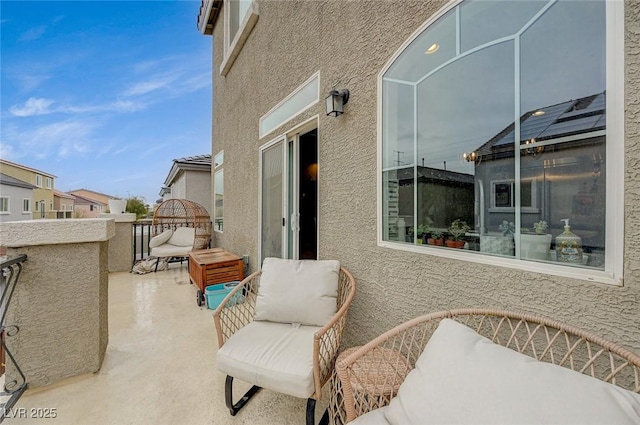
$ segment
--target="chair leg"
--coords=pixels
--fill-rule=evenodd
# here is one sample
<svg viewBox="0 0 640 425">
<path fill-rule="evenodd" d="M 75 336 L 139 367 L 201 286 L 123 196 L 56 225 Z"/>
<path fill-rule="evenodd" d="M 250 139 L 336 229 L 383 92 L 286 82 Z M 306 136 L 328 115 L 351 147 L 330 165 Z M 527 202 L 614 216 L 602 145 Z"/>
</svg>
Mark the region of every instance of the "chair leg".
<svg viewBox="0 0 640 425">
<path fill-rule="evenodd" d="M 157 259 L 155 267 L 154 272 L 157 272 L 158 265 L 160 260 L 160 257 L 157 257 Z"/>
<path fill-rule="evenodd" d="M 306 420 L 306 425 L 315 425 L 315 412 L 316 400 L 311 398 L 307 399 Z M 326 409 L 318 425 L 328 425 L 329 421 L 328 413 L 328 409 Z"/>
<path fill-rule="evenodd" d="M 232 389 L 233 377 L 227 375 L 225 383 L 225 401 L 226 405 L 229 410 L 231 416 L 235 416 L 238 411 L 242 409 L 247 402 L 262 388 L 257 386 L 252 386 L 239 401 L 235 405 L 233 402 L 233 397 Z"/>
</svg>

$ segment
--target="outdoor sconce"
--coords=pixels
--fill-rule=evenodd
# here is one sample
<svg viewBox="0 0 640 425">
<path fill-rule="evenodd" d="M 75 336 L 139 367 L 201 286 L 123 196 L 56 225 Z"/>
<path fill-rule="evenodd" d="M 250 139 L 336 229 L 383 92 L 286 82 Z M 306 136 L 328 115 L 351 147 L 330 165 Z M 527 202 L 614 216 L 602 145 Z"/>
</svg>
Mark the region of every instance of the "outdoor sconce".
<svg viewBox="0 0 640 425">
<path fill-rule="evenodd" d="M 469 153 L 464 152 L 462 153 L 462 157 L 466 162 L 470 163 L 474 163 L 475 165 L 479 165 L 482 159 L 481 155 L 476 152 L 478 151 L 473 151 Z"/>
<path fill-rule="evenodd" d="M 536 141 L 533 137 L 532 139 L 526 141 L 525 144 L 527 146 L 533 146 L 528 148 L 524 149 L 524 153 L 527 155 L 531 155 L 535 156 L 544 152 L 544 146 L 536 145 Z"/>
<path fill-rule="evenodd" d="M 326 98 L 326 112 L 327 116 L 332 116 L 336 117 L 344 113 L 344 105 L 348 102 L 349 98 L 349 89 L 343 89 L 339 91 L 334 89 L 335 90 L 330 91 L 328 96 Z"/>
</svg>

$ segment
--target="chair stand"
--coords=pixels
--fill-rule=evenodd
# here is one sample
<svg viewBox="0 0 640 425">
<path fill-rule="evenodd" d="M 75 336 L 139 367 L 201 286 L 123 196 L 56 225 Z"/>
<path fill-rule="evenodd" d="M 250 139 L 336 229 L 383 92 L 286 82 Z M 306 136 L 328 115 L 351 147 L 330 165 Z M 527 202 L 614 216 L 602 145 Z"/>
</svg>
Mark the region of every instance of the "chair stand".
<svg viewBox="0 0 640 425">
<path fill-rule="evenodd" d="M 239 401 L 235 405 L 233 402 L 233 394 L 232 389 L 233 377 L 228 375 L 227 374 L 225 384 L 225 401 L 226 405 L 230 412 L 231 416 L 235 416 L 237 412 L 241 410 L 244 406 L 261 388 L 255 385 L 251 387 Z"/>
<path fill-rule="evenodd" d="M 315 412 L 316 400 L 311 398 L 307 399 L 306 418 L 306 425 L 315 425 Z M 328 413 L 328 409 L 326 409 L 318 425 L 328 425 L 329 421 Z"/>
</svg>

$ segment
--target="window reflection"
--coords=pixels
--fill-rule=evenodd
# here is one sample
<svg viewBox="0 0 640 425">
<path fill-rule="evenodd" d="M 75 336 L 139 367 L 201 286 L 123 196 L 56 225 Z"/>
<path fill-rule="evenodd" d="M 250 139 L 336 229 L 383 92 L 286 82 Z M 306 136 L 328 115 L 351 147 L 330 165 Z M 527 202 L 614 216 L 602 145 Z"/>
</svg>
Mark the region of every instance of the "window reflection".
<svg viewBox="0 0 640 425">
<path fill-rule="evenodd" d="M 516 2 L 474 1 L 462 2 L 429 27 L 408 46 L 383 77 L 383 236 L 385 240 L 418 243 L 440 233 L 449 238 L 457 237 L 454 223 L 465 223 L 462 239 L 467 250 L 534 261 L 558 262 L 555 239 L 563 230 L 562 219 L 570 219 L 572 231 L 582 237 L 583 256 L 570 265 L 604 268 L 606 211 L 605 194 L 606 113 L 605 48 L 606 34 L 604 1 L 577 2 L 560 0 L 556 2 L 520 1 Z"/>
</svg>

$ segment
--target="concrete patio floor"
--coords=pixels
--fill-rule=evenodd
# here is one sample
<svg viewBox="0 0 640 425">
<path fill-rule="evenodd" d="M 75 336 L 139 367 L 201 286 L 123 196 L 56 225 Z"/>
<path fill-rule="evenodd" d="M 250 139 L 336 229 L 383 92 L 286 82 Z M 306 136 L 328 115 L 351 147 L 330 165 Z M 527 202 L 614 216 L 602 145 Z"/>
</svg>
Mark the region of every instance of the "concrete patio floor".
<svg viewBox="0 0 640 425">
<path fill-rule="evenodd" d="M 109 343 L 101 370 L 94 374 L 75 377 L 47 387 L 27 390 L 10 413 L 16 414 L 26 408 L 27 418 L 7 418 L 4 423 L 9 424 L 116 424 L 304 424 L 306 401 L 263 389 L 236 417 L 231 417 L 224 403 L 224 375 L 216 370 L 215 364 L 217 341 L 211 310 L 196 305 L 195 287 L 189 283 L 186 265 L 173 264 L 169 270 L 141 275 L 126 273 L 112 273 L 109 277 Z M 56 409 L 56 419 L 29 418 L 31 408 Z M 250 386 L 235 379 L 234 399 L 238 398 Z M 328 402 L 326 397 L 318 403 L 316 414 L 317 421 Z"/>
</svg>

